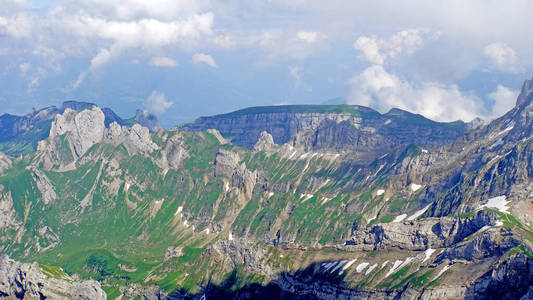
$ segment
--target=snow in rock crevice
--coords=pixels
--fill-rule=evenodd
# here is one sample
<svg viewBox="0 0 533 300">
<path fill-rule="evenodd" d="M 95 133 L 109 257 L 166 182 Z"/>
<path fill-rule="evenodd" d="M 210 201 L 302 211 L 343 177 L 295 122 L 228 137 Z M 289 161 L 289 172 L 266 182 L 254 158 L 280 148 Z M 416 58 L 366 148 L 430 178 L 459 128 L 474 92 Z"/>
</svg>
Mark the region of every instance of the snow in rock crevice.
<svg viewBox="0 0 533 300">
<path fill-rule="evenodd" d="M 422 262 L 423 262 L 427 261 L 436 250 L 431 248 L 427 248 L 429 249 L 425 250 L 425 257 Z"/>
<path fill-rule="evenodd" d="M 385 192 L 385 190 L 381 189 L 379 189 L 376 194 L 378 195 L 376 196 L 380 196 L 383 195 Z"/>
<path fill-rule="evenodd" d="M 443 267 L 439 272 L 432 280 L 433 281 L 437 279 L 447 270 L 451 267 L 451 265 L 447 265 Z"/>
<path fill-rule="evenodd" d="M 428 210 L 431 205 L 432 204 L 428 204 L 428 205 L 420 210 L 419 210 L 409 217 L 407 220 L 411 221 L 414 220 L 423 214 Z"/>
<path fill-rule="evenodd" d="M 406 214 L 403 214 L 396 216 L 394 220 L 391 222 L 400 222 L 404 220 L 407 216 Z"/>
<path fill-rule="evenodd" d="M 378 265 L 376 262 L 375 264 L 374 264 L 368 268 L 366 272 L 365 271 L 365 276 L 371 273 Z"/>
</svg>

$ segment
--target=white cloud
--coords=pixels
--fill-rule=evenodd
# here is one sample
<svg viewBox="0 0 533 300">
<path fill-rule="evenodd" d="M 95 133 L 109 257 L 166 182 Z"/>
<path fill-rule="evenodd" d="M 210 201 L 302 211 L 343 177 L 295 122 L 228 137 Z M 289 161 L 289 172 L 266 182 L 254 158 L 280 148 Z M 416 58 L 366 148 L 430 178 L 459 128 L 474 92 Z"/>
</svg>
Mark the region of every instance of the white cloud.
<svg viewBox="0 0 533 300">
<path fill-rule="evenodd" d="M 84 9 L 92 14 L 104 16 L 110 18 L 125 20 L 148 18 L 153 18 L 161 20 L 170 20 L 193 14 L 209 8 L 209 1 L 201 0 L 152 0 L 148 1 L 142 0 L 123 0 L 119 1 L 99 0 L 78 0 L 74 2 L 74 7 L 82 6 Z"/>
<path fill-rule="evenodd" d="M 144 105 L 147 110 L 157 115 L 160 115 L 166 112 L 174 103 L 170 101 L 166 98 L 165 94 L 159 91 L 153 91 L 149 97 L 145 100 L 144 101 Z"/>
<path fill-rule="evenodd" d="M 192 56 L 193 63 L 204 63 L 212 67 L 217 67 L 217 65 L 214 59 L 209 55 L 202 53 L 197 53 Z"/>
<path fill-rule="evenodd" d="M 494 92 L 487 95 L 487 97 L 492 103 L 492 114 L 491 112 L 492 117 L 498 117 L 504 114 L 514 107 L 518 96 L 519 92 L 518 90 L 512 90 L 505 87 L 499 84 Z"/>
<path fill-rule="evenodd" d="M 412 112 L 421 114 L 431 119 L 439 121 L 454 121 L 460 119 L 465 121 L 469 121 L 476 117 L 486 117 L 486 111 L 481 101 L 477 96 L 469 94 L 463 94 L 459 89 L 457 85 L 445 85 L 433 82 L 425 82 L 418 84 L 414 84 L 386 71 L 382 65 L 373 65 L 351 79 L 350 84 L 350 90 L 348 98 L 348 103 L 364 105 L 372 107 L 383 113 L 393 108 L 399 108 Z"/>
<path fill-rule="evenodd" d="M 403 30 L 386 39 L 381 39 L 374 36 L 369 37 L 367 36 L 362 36 L 358 38 L 354 44 L 354 48 L 362 52 L 362 58 L 374 64 L 383 65 L 387 59 L 396 57 L 404 52 L 410 55 L 422 44 L 422 36 L 429 33 L 429 30 L 413 29 Z"/>
<path fill-rule="evenodd" d="M 153 57 L 149 62 L 150 65 L 156 67 L 175 67 L 179 65 L 172 59 L 168 57 Z"/>
<path fill-rule="evenodd" d="M 19 67 L 20 72 L 23 74 L 27 73 L 31 66 L 31 64 L 27 62 L 20 64 Z"/>
<path fill-rule="evenodd" d="M 301 31 L 296 33 L 299 39 L 304 41 L 310 44 L 314 43 L 317 40 L 318 34 L 317 32 L 309 32 Z"/>
<path fill-rule="evenodd" d="M 16 38 L 26 38 L 30 37 L 31 33 L 31 21 L 29 17 L 23 14 L 17 14 L 7 18 L 0 16 L 0 35 L 7 35 Z"/>
<path fill-rule="evenodd" d="M 523 70 L 518 64 L 518 59 L 515 50 L 506 44 L 500 42 L 496 42 L 488 45 L 484 47 L 484 53 L 490 60 L 493 66 L 500 71 L 514 73 L 520 72 Z"/>
<path fill-rule="evenodd" d="M 289 67 L 289 75 L 293 78 L 294 82 L 296 88 L 302 88 L 308 92 L 312 91 L 312 90 L 311 86 L 304 81 L 302 77 L 302 74 L 303 68 L 299 66 L 293 66 Z"/>
</svg>

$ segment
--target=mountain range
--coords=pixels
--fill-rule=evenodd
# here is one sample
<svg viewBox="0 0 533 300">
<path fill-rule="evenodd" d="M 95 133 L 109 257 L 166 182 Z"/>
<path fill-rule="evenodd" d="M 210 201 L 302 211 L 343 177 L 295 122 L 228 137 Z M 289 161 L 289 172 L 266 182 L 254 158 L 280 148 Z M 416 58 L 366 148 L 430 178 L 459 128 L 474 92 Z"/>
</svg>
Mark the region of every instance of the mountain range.
<svg viewBox="0 0 533 300">
<path fill-rule="evenodd" d="M 61 108 L 50 107 L 22 116 L 1 115 L 0 173 L 0 295 L 22 298 L 139 299 L 259 299 L 533 299 L 533 83 L 527 80 L 512 111 L 490 122 L 462 122 L 440 123 L 396 108 L 383 114 L 366 107 L 354 105 L 311 105 L 255 107 L 209 117 L 166 130 L 156 126 L 155 119 L 139 111 L 135 118 L 123 120 L 110 110 L 87 103 L 65 102 Z"/>
</svg>

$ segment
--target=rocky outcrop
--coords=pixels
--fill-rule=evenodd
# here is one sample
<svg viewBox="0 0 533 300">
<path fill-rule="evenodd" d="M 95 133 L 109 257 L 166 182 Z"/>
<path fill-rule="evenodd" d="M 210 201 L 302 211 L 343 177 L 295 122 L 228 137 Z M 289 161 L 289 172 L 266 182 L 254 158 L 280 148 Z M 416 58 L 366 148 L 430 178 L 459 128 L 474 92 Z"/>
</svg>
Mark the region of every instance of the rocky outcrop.
<svg viewBox="0 0 533 300">
<path fill-rule="evenodd" d="M 116 123 L 111 123 L 109 129 L 105 130 L 105 141 L 110 142 L 116 145 L 121 144 L 125 145 L 130 153 L 134 153 L 138 151 L 147 152 L 151 152 L 154 150 L 158 149 L 158 147 L 151 139 L 149 129 L 138 124 L 134 124 L 132 127 L 122 126 Z"/>
<path fill-rule="evenodd" d="M 8 169 L 12 164 L 12 160 L 7 156 L 4 153 L 0 152 L 0 176 L 4 171 L 4 170 Z"/>
<path fill-rule="evenodd" d="M 51 270 L 43 270 L 37 263 L 29 264 L 24 264 L 13 260 L 4 254 L 0 254 L 0 296 L 22 299 L 87 299 L 104 300 L 108 298 L 98 282 L 93 280 L 84 280 L 86 281 L 75 280 L 64 273 L 61 269 L 55 268 Z"/>
</svg>

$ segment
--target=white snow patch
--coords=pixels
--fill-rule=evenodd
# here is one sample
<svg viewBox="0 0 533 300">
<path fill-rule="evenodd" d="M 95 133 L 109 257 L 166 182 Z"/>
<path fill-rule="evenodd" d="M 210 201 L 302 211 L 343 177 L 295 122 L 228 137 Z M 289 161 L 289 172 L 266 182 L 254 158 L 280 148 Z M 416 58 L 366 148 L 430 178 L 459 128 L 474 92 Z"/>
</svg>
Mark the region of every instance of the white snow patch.
<svg viewBox="0 0 533 300">
<path fill-rule="evenodd" d="M 302 194 L 300 197 L 301 200 L 303 198 L 302 202 L 304 202 L 308 200 L 314 196 L 313 194 Z"/>
<path fill-rule="evenodd" d="M 452 266 L 450 265 L 446 265 L 446 266 L 442 268 L 439 272 L 432 280 L 433 281 L 437 279 L 447 270 Z"/>
<path fill-rule="evenodd" d="M 374 174 L 373 176 L 376 176 L 383 168 L 386 164 L 382 164 Z"/>
<path fill-rule="evenodd" d="M 407 216 L 406 214 L 402 214 L 400 215 L 395 217 L 395 219 L 391 222 L 400 222 L 404 220 Z"/>
<path fill-rule="evenodd" d="M 368 268 L 366 272 L 365 271 L 365 275 L 367 275 L 371 273 L 378 265 L 376 262 L 375 264 L 374 264 Z"/>
<path fill-rule="evenodd" d="M 500 157 L 501 156 L 497 155 L 491 159 L 488 163 L 489 164 L 490 164 L 494 161 L 500 158 Z"/>
<path fill-rule="evenodd" d="M 404 261 L 400 260 L 396 260 L 393 265 L 389 271 L 386 275 L 385 277 L 388 277 L 389 276 L 397 270 L 402 263 Z"/>
<path fill-rule="evenodd" d="M 224 190 L 226 193 L 229 189 L 229 184 L 227 181 L 224 186 Z"/>
<path fill-rule="evenodd" d="M 188 220 L 183 220 L 183 225 L 188 228 L 190 226 L 187 221 Z"/>
<path fill-rule="evenodd" d="M 515 124 L 515 122 L 513 121 L 507 126 L 509 127 L 507 127 L 495 135 L 497 136 L 501 135 L 513 129 Z"/>
<path fill-rule="evenodd" d="M 337 263 L 335 262 L 329 262 L 331 263 L 326 263 L 324 267 L 325 267 L 325 271 L 327 271 Z"/>
<path fill-rule="evenodd" d="M 303 154 L 298 158 L 302 159 L 306 159 L 310 154 L 311 153 L 305 153 Z"/>
<path fill-rule="evenodd" d="M 411 183 L 410 189 L 415 192 L 421 188 L 422 186 L 418 184 L 413 183 L 412 185 Z"/>
<path fill-rule="evenodd" d="M 161 200 L 157 200 L 156 199 L 155 204 L 158 205 L 163 202 L 164 202 L 165 199 L 163 197 Z"/>
<path fill-rule="evenodd" d="M 352 265 L 353 265 L 353 262 L 354 264 L 356 260 L 357 262 L 357 258 L 355 258 L 349 261 L 345 265 L 342 269 L 342 270 L 346 270 L 347 269 Z"/>
<path fill-rule="evenodd" d="M 376 196 L 380 196 L 385 193 L 385 190 L 381 189 L 379 189 L 376 194 L 378 195 Z"/>
<path fill-rule="evenodd" d="M 230 231 L 228 238 L 229 241 L 232 241 L 233 240 L 233 236 L 231 232 Z"/>
<path fill-rule="evenodd" d="M 336 266 L 332 269 L 331 269 L 330 273 L 333 273 L 339 269 L 346 261 L 347 260 L 342 260 L 338 262 Z"/>
<path fill-rule="evenodd" d="M 297 150 L 295 150 L 289 157 L 288 159 L 292 159 L 297 152 Z"/>
<path fill-rule="evenodd" d="M 205 228 L 207 229 L 204 229 L 204 232 L 208 235 L 210 233 L 210 229 L 209 228 Z"/>
<path fill-rule="evenodd" d="M 378 158 L 380 160 L 384 158 L 390 154 L 387 153 Z"/>
<path fill-rule="evenodd" d="M 282 258 L 285 256 L 282 254 L 281 253 L 279 257 Z"/>
<path fill-rule="evenodd" d="M 502 139 L 498 139 L 497 141 L 492 144 L 489 148 L 490 149 L 492 149 L 498 146 L 503 144 L 503 140 Z"/>
<path fill-rule="evenodd" d="M 428 248 L 425 252 L 425 257 L 422 262 L 423 262 L 427 261 L 436 250 L 431 248 Z"/>
<path fill-rule="evenodd" d="M 388 264 L 389 260 L 387 260 L 384 262 L 383 263 L 381 267 L 381 270 L 383 268 Z"/>
<path fill-rule="evenodd" d="M 175 213 L 175 215 L 177 215 L 181 213 L 183 209 L 182 205 L 181 207 L 180 205 Z"/>
<path fill-rule="evenodd" d="M 126 192 L 129 190 L 130 186 L 130 184 L 126 182 L 125 184 L 125 188 Z"/>
<path fill-rule="evenodd" d="M 269 198 L 273 196 L 275 194 L 273 192 L 269 192 L 268 197 Z"/>
<path fill-rule="evenodd" d="M 412 221 L 413 220 L 414 220 L 420 216 L 424 213 L 425 213 L 425 212 L 431 205 L 432 204 L 428 204 L 428 205 L 420 210 L 419 210 L 416 212 L 411 216 L 406 220 Z"/>
<path fill-rule="evenodd" d="M 369 264 L 368 262 L 365 262 L 361 263 L 356 267 L 356 271 L 357 273 L 361 273 Z"/>
<path fill-rule="evenodd" d="M 392 121 L 393 120 L 389 119 L 385 121 L 384 125 L 388 125 L 392 123 Z"/>
<path fill-rule="evenodd" d="M 376 219 L 376 216 L 373 217 L 367 220 L 369 221 L 366 222 L 370 223 L 372 220 Z"/>
<path fill-rule="evenodd" d="M 505 224 L 500 220 L 498 220 L 495 224 L 494 226 L 497 227 L 503 226 Z"/>
<path fill-rule="evenodd" d="M 494 208 L 504 213 L 509 213 L 508 211 L 509 207 L 507 205 L 512 201 L 506 201 L 506 197 L 504 194 L 503 196 L 499 196 L 489 199 L 487 203 L 483 205 L 482 205 L 478 208 L 481 209 L 485 207 L 490 208 Z"/>
<path fill-rule="evenodd" d="M 330 200 L 331 200 L 331 198 L 325 197 L 323 197 L 322 204 L 324 204 Z"/>
<path fill-rule="evenodd" d="M 393 266 L 389 271 L 386 276 L 387 277 L 391 275 L 393 273 L 402 268 L 414 260 L 414 257 L 408 257 L 404 260 L 406 261 L 399 260 L 395 261 L 395 262 Z"/>
<path fill-rule="evenodd" d="M 426 149 L 421 149 L 422 153 L 425 153 L 426 154 L 430 152 Z"/>
</svg>

